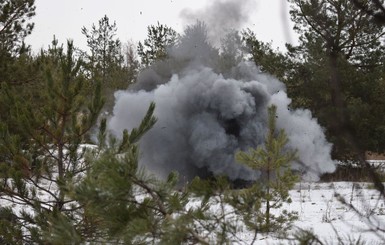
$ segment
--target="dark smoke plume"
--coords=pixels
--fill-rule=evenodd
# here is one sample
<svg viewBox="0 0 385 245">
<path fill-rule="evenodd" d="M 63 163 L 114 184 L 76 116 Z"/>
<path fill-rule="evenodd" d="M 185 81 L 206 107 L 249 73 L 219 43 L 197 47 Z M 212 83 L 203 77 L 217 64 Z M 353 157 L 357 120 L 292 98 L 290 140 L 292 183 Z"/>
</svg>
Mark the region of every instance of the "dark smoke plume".
<svg viewBox="0 0 385 245">
<path fill-rule="evenodd" d="M 222 52 L 212 47 L 208 41 L 205 25 L 199 22 L 195 25 L 187 27 L 178 45 L 170 49 L 169 58 L 143 71 L 139 76 L 137 84 L 129 90 L 116 92 L 116 104 L 113 111 L 113 115 L 109 122 L 109 129 L 119 136 L 123 129 L 130 129 L 138 125 L 152 100 L 156 103 L 155 116 L 159 119 L 155 126 L 146 134 L 140 143 L 142 155 L 140 163 L 161 177 L 174 170 L 178 171 L 184 180 L 189 180 L 195 176 L 226 175 L 231 179 L 253 180 L 258 178 L 258 174 L 235 162 L 234 153 L 238 150 L 245 150 L 262 144 L 267 128 L 267 107 L 272 104 L 277 105 L 277 127 L 285 129 L 290 141 L 289 148 L 298 150 L 300 160 L 292 167 L 303 172 L 306 179 L 317 179 L 319 174 L 334 171 L 335 166 L 330 156 L 331 146 L 326 140 L 322 129 L 308 110 L 289 110 L 290 99 L 286 95 L 284 84 L 267 74 L 261 73 L 255 65 L 249 62 L 244 62 L 237 58 L 229 59 L 229 54 L 234 55 L 234 50 L 239 50 L 236 44 Z"/>
</svg>

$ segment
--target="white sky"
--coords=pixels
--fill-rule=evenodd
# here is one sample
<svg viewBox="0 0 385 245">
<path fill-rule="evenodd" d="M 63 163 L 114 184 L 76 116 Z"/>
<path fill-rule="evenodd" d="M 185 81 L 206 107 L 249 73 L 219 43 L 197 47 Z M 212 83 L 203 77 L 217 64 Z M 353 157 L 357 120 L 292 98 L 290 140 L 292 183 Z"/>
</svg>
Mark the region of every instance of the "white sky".
<svg viewBox="0 0 385 245">
<path fill-rule="evenodd" d="M 81 28 L 84 26 L 89 29 L 93 23 L 97 24 L 99 20 L 106 14 L 109 18 L 111 23 L 116 20 L 118 31 L 118 37 L 123 43 L 129 40 L 136 42 L 143 40 L 146 36 L 147 32 L 147 26 L 152 25 L 156 25 L 158 21 L 171 27 L 180 33 L 182 33 L 184 24 L 179 12 L 185 9 L 197 10 L 201 9 L 210 4 L 211 0 L 112 0 L 108 1 L 96 0 L 36 0 L 36 15 L 32 20 L 35 24 L 35 28 L 32 33 L 26 40 L 27 43 L 32 45 L 32 50 L 37 51 L 41 48 L 46 48 L 51 42 L 54 35 L 59 39 L 59 43 L 65 43 L 67 39 L 73 39 L 76 46 L 86 50 L 86 39 L 81 33 Z M 273 45 L 283 50 L 285 42 L 291 42 L 296 39 L 292 31 L 288 34 L 287 29 L 291 30 L 291 24 L 289 20 L 288 8 L 286 0 L 255 0 L 256 4 L 251 14 L 249 23 L 244 24 L 244 28 L 250 28 L 255 32 L 260 40 L 265 41 L 273 41 Z"/>
</svg>

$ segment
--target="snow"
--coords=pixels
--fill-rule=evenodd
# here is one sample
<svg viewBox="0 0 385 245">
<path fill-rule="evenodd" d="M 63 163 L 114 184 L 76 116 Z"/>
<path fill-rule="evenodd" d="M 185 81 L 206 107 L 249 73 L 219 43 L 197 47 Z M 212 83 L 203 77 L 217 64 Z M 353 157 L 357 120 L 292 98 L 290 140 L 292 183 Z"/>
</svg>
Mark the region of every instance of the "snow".
<svg viewBox="0 0 385 245">
<path fill-rule="evenodd" d="M 294 234 L 300 230 L 310 230 L 325 244 L 354 244 L 358 241 L 374 245 L 385 244 L 385 231 L 376 231 L 376 229 L 385 229 L 385 198 L 380 196 L 379 192 L 373 188 L 371 183 L 340 182 L 320 183 L 314 182 L 302 182 L 296 184 L 293 190 L 290 191 L 290 195 L 293 202 L 282 207 L 290 212 L 294 211 L 298 213 L 298 219 L 293 224 L 293 228 L 287 232 L 288 236 L 284 238 L 277 238 L 278 233 L 262 234 L 258 234 L 254 244 L 266 245 L 285 244 L 299 244 L 292 240 Z M 234 217 L 230 209 L 231 215 L 226 218 L 228 220 L 233 219 L 241 228 L 234 237 L 237 241 L 231 244 L 251 244 L 254 237 L 254 233 L 249 231 L 243 227 L 239 217 Z M 223 212 L 221 205 L 217 203 L 210 207 L 211 212 Z M 191 200 L 187 207 L 190 208 L 195 205 L 199 205 L 200 200 L 196 198 Z M 0 204 L 6 206 L 10 205 L 9 201 L 4 200 L 4 195 L 0 200 Z M 29 211 L 18 205 L 13 205 L 14 210 L 18 212 L 22 210 Z M 218 198 L 212 197 L 217 200 Z"/>
<path fill-rule="evenodd" d="M 380 196 L 378 191 L 372 188 L 370 183 L 337 182 L 331 183 L 312 183 L 298 183 L 290 193 L 293 202 L 283 207 L 289 210 L 298 212 L 298 220 L 294 222 L 294 226 L 292 230 L 288 232 L 289 234 L 299 230 L 299 229 L 310 230 L 325 244 L 356 244 L 357 241 L 365 242 L 365 244 L 385 244 L 385 232 L 373 232 L 378 228 L 384 228 L 385 222 L 385 207 L 384 198 Z M 276 238 L 274 234 L 268 235 L 259 235 L 255 244 L 297 244 L 286 237 L 290 240 L 280 239 Z M 245 232 L 242 236 L 245 240 L 245 244 L 250 244 L 253 234 Z M 346 203 L 341 202 L 340 197 L 344 198 Z"/>
</svg>

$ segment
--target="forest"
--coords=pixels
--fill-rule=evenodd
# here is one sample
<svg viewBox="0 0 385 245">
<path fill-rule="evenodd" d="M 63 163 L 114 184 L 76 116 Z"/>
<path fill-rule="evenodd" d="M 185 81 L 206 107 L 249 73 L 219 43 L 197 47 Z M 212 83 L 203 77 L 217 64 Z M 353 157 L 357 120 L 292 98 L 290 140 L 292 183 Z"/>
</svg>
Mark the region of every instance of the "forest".
<svg viewBox="0 0 385 245">
<path fill-rule="evenodd" d="M 73 40 L 47 40 L 49 47 L 34 53 L 33 48 L 25 43 L 25 38 L 34 31 L 35 0 L 2 0 L 0 7 L 0 244 L 246 244 L 236 234 L 241 230 L 249 230 L 253 235 L 248 244 L 255 244 L 260 235 L 273 233 L 284 239 L 299 214 L 284 207 L 293 201 L 288 193 L 301 181 L 346 181 L 369 182 L 381 200 L 385 200 L 384 173 L 365 160 L 368 153 L 383 154 L 385 147 L 385 6 L 383 0 L 287 0 L 290 5 L 290 16 L 299 39 L 298 46 L 287 44 L 285 52 L 273 48 L 271 43 L 260 41 L 253 29 L 229 30 L 217 45 L 210 42 L 205 23 L 198 21 L 180 33 L 159 22 L 147 27 L 147 38 L 137 43 L 121 41 L 117 36 L 118 25 L 105 14 L 91 26 L 85 26 L 80 30 L 87 43 L 87 50 L 81 50 Z M 289 236 L 294 244 L 325 244 L 311 231 L 297 230 Z M 376 233 L 385 234 L 383 227 L 377 227 Z"/>
</svg>

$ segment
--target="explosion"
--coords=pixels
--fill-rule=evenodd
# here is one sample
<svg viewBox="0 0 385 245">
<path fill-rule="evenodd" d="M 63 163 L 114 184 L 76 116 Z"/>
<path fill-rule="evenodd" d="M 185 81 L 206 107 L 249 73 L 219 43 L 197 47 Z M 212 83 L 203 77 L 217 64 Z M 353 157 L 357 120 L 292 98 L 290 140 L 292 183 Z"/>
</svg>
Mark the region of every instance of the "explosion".
<svg viewBox="0 0 385 245">
<path fill-rule="evenodd" d="M 226 175 L 233 180 L 257 180 L 259 174 L 236 162 L 234 158 L 236 150 L 245 150 L 262 144 L 267 130 L 267 108 L 274 103 L 277 107 L 277 128 L 285 130 L 289 139 L 288 148 L 298 150 L 299 160 L 291 166 L 302 173 L 305 179 L 317 180 L 320 174 L 335 171 L 335 165 L 330 155 L 332 145 L 327 142 L 322 128 L 312 116 L 310 111 L 305 109 L 292 110 L 289 106 L 291 101 L 287 96 L 284 84 L 268 74 L 264 74 L 253 63 L 244 61 L 236 56 L 240 48 L 236 42 L 228 43 L 227 55 L 221 53 L 209 43 L 206 25 L 200 22 L 187 27 L 178 44 L 168 49 L 168 58 L 158 62 L 140 73 L 136 84 L 125 91 L 115 92 L 116 102 L 109 124 L 110 131 L 119 137 L 123 129 L 131 130 L 139 124 L 151 102 L 156 102 L 155 116 L 159 119 L 156 124 L 140 141 L 141 157 L 139 163 L 162 178 L 172 171 L 177 171 L 183 180 L 189 180 L 196 176 Z M 233 56 L 229 65 L 229 53 Z"/>
</svg>

